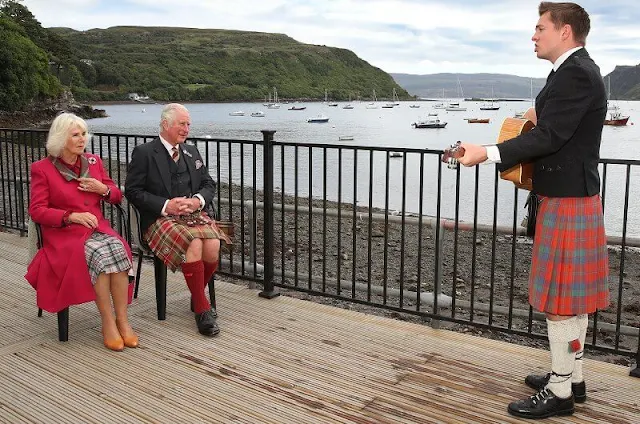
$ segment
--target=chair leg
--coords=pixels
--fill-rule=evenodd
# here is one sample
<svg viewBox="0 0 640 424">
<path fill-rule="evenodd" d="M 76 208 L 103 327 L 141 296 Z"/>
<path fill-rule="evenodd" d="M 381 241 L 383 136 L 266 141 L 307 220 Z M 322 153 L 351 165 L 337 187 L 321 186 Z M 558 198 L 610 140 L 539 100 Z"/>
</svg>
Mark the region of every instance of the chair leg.
<svg viewBox="0 0 640 424">
<path fill-rule="evenodd" d="M 142 263 L 143 257 L 143 252 L 140 248 L 138 251 L 138 263 L 137 267 L 135 284 L 134 293 L 134 298 L 137 299 L 140 280 Z"/>
<path fill-rule="evenodd" d="M 68 307 L 63 310 L 59 311 L 57 315 L 58 319 L 58 325 L 59 341 L 64 342 L 68 341 L 69 316 L 69 309 Z"/>
<path fill-rule="evenodd" d="M 42 317 L 43 313 L 43 311 L 40 307 L 38 310 L 38 315 L 36 316 L 41 317 Z"/>
<path fill-rule="evenodd" d="M 154 268 L 155 276 L 156 294 L 157 312 L 158 320 L 166 320 L 166 297 L 167 275 L 167 268 L 165 264 L 158 257 L 154 256 Z"/>
<path fill-rule="evenodd" d="M 208 283 L 209 295 L 210 299 L 210 303 L 213 308 L 216 309 L 216 305 L 215 286 L 215 273 L 211 278 Z"/>
</svg>

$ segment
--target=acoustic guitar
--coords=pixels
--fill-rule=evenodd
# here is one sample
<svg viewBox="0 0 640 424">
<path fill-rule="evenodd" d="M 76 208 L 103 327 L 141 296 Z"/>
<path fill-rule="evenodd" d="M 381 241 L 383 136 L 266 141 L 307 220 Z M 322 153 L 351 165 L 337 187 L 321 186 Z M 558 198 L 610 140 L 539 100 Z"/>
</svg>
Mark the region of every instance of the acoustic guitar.
<svg viewBox="0 0 640 424">
<path fill-rule="evenodd" d="M 509 117 L 504 119 L 498 137 L 497 143 L 501 143 L 505 141 L 527 132 L 535 126 L 535 110 L 531 107 L 523 116 L 523 118 L 513 118 Z M 500 177 L 505 180 L 513 182 L 517 187 L 531 191 L 532 189 L 532 183 L 533 167 L 532 163 L 520 163 L 504 171 L 500 172 Z M 461 142 L 459 141 L 444 150 L 442 161 L 446 163 L 449 168 L 455 169 L 458 165 L 458 159 L 464 156 L 464 149 L 460 146 Z"/>
</svg>

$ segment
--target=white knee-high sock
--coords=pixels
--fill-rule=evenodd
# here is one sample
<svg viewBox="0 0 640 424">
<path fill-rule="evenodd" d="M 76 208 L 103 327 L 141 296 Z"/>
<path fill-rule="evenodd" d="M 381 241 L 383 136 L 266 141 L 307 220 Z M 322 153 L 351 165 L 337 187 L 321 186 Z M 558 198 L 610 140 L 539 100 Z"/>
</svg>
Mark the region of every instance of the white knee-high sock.
<svg viewBox="0 0 640 424">
<path fill-rule="evenodd" d="M 551 321 L 547 319 L 548 334 L 551 356 L 551 367 L 552 373 L 546 388 L 552 391 L 558 398 L 566 398 L 570 397 L 572 393 L 571 384 L 572 373 L 574 368 L 576 345 L 580 335 L 580 330 L 576 316 L 560 321 Z"/>
<path fill-rule="evenodd" d="M 584 347 L 586 340 L 586 335 L 588 327 L 588 314 L 581 314 L 576 317 L 580 331 L 580 349 L 576 351 L 575 358 L 574 368 L 572 376 L 572 383 L 579 383 L 584 380 L 583 373 L 583 361 Z"/>
</svg>

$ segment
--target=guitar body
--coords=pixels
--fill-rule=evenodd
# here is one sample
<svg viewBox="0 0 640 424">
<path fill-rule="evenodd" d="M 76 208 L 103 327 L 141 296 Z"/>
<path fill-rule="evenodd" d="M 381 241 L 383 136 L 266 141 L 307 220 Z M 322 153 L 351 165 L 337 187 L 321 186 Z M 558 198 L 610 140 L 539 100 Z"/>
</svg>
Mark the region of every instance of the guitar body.
<svg viewBox="0 0 640 424">
<path fill-rule="evenodd" d="M 527 132 L 532 129 L 535 125 L 531 118 L 535 119 L 535 112 L 531 115 L 531 109 L 525 113 L 525 119 L 506 117 L 501 127 L 497 142 L 498 144 Z M 500 172 L 500 177 L 505 180 L 513 182 L 519 188 L 532 191 L 533 163 L 520 163 L 504 171 Z"/>
</svg>

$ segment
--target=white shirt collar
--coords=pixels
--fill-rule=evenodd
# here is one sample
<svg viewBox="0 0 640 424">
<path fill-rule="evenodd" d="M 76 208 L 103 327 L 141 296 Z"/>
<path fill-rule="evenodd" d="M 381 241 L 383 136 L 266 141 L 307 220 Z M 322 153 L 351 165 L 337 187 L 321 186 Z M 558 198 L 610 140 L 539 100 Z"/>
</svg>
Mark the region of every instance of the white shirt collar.
<svg viewBox="0 0 640 424">
<path fill-rule="evenodd" d="M 553 71 L 557 71 L 560 66 L 565 62 L 568 57 L 578 50 L 583 48 L 582 46 L 578 46 L 569 50 L 564 53 L 554 62 L 553 67 Z"/>
<path fill-rule="evenodd" d="M 168 152 L 171 157 L 172 153 L 173 146 L 168 142 L 160 135 L 159 137 L 161 142 L 165 148 Z M 177 144 L 176 147 L 178 146 Z"/>
</svg>

